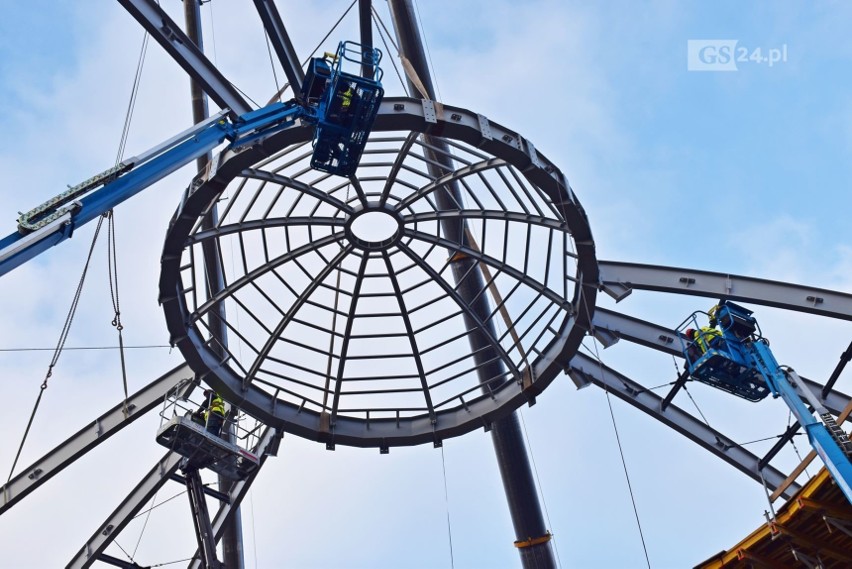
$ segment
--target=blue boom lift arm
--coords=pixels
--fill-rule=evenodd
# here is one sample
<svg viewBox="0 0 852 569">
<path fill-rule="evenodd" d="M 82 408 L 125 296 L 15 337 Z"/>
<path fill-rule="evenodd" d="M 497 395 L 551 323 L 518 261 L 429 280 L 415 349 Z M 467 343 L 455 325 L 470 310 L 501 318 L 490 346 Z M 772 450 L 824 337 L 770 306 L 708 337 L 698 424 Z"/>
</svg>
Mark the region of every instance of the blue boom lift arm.
<svg viewBox="0 0 852 569">
<path fill-rule="evenodd" d="M 73 187 L 20 216 L 17 231 L 0 240 L 0 276 L 72 236 L 75 229 L 96 218 L 170 174 L 227 141 L 233 149 L 290 127 L 298 120 L 316 125 L 312 168 L 347 177 L 354 174 L 382 98 L 380 59 L 382 53 L 376 49 L 364 49 L 352 42 L 340 42 L 337 53 L 314 59 L 299 98 L 283 103 L 274 103 L 258 110 L 245 113 L 233 122 L 227 118 L 227 109 L 141 154 L 133 157 Z M 373 77 L 363 77 L 342 70 L 344 61 L 359 65 L 366 62 L 374 70 Z"/>
<path fill-rule="evenodd" d="M 761 400 L 769 394 L 782 398 L 803 428 L 811 445 L 820 457 L 849 502 L 852 503 L 852 443 L 831 414 L 819 401 L 793 369 L 778 364 L 751 311 L 730 301 L 722 301 L 709 312 L 710 326 L 699 328 L 696 311 L 677 329 L 684 333 L 680 337 L 688 371 L 694 379 L 753 401 Z M 797 387 L 813 410 L 809 409 L 797 391 Z"/>
</svg>

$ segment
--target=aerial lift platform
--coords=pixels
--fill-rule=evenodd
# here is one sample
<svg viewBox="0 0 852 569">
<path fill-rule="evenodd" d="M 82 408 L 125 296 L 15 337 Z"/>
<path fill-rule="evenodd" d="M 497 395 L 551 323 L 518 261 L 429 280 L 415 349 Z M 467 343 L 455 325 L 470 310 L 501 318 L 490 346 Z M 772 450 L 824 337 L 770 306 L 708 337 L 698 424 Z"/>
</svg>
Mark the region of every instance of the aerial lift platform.
<svg viewBox="0 0 852 569">
<path fill-rule="evenodd" d="M 381 84 L 382 71 L 380 67 L 381 52 L 375 49 L 366 51 L 357 43 L 347 41 L 340 43 L 336 54 L 327 53 L 321 58 L 312 58 L 302 88 L 303 100 L 307 106 L 317 109 L 317 122 L 313 144 L 312 168 L 346 177 L 351 177 L 358 165 L 384 93 Z M 365 77 L 344 70 L 344 65 L 372 70 L 372 76 Z"/>
<path fill-rule="evenodd" d="M 351 42 L 341 42 L 335 54 L 312 59 L 304 84 L 291 101 L 274 103 L 231 119 L 231 109 L 226 109 L 150 149 L 71 187 L 45 202 L 20 215 L 16 232 L 0 240 L 0 276 L 67 238 L 79 227 L 93 220 L 166 176 L 227 141 L 231 148 L 240 148 L 291 127 L 298 121 L 315 126 L 311 166 L 318 170 L 350 178 L 357 168 L 384 93 L 381 83 L 381 51 Z M 371 71 L 367 77 L 348 72 L 343 67 L 356 63 Z"/>
<path fill-rule="evenodd" d="M 810 443 L 823 462 L 847 500 L 852 504 L 852 445 L 847 434 L 838 426 L 832 414 L 824 407 L 792 368 L 778 364 L 751 311 L 730 301 L 722 300 L 708 313 L 695 312 L 680 325 L 678 329 L 687 368 L 693 379 L 752 401 L 760 401 L 770 394 L 783 399 L 805 431 Z M 708 326 L 699 326 L 699 315 L 708 317 Z"/>
<path fill-rule="evenodd" d="M 251 431 L 242 427 L 239 414 L 233 408 L 231 413 L 225 413 L 221 427 L 211 429 L 207 423 L 212 412 L 203 404 L 193 403 L 181 384 L 166 395 L 161 415 L 162 421 L 156 437 L 158 443 L 183 457 L 180 464 L 191 508 L 201 560 L 205 569 L 220 569 L 224 566 L 217 559 L 215 537 L 205 497 L 205 490 L 200 471 L 206 468 L 232 481 L 244 480 L 255 473 L 260 465 L 260 454 L 269 450 L 260 448 L 259 423 Z"/>
</svg>

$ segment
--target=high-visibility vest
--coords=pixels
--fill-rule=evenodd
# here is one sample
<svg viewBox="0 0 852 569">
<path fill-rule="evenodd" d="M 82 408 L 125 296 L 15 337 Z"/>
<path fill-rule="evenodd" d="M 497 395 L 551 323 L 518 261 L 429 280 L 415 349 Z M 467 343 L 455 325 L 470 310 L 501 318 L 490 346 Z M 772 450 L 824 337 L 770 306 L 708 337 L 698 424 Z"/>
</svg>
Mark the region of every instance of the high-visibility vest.
<svg viewBox="0 0 852 569">
<path fill-rule="evenodd" d="M 702 352 L 706 352 L 709 348 L 714 339 L 722 336 L 721 332 L 718 329 L 709 327 L 702 327 L 700 331 L 697 333 L 696 344 L 701 348 Z"/>
<path fill-rule="evenodd" d="M 205 421 L 208 417 L 210 412 L 217 414 L 223 417 L 225 416 L 225 411 L 224 402 L 218 394 L 214 394 L 214 395 L 208 409 L 205 413 Z"/>
<path fill-rule="evenodd" d="M 341 93 L 342 97 L 342 102 L 341 104 L 342 110 L 348 110 L 351 104 L 353 93 L 351 86 L 345 91 Z"/>
</svg>

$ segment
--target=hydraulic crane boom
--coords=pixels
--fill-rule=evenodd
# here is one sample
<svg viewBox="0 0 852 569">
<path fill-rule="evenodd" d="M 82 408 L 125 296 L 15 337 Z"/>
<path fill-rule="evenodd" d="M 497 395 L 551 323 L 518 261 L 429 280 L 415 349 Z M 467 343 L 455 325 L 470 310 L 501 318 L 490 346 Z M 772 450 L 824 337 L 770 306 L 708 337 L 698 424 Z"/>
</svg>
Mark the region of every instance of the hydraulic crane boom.
<svg viewBox="0 0 852 569">
<path fill-rule="evenodd" d="M 810 443 L 822 460 L 849 502 L 852 503 L 852 443 L 831 414 L 819 401 L 793 369 L 778 364 L 766 339 L 762 337 L 751 311 L 729 301 L 721 301 L 710 313 L 710 327 L 699 327 L 695 313 L 679 328 L 686 328 L 685 338 L 681 338 L 689 372 L 697 380 L 754 401 L 762 399 L 769 394 L 782 398 L 804 429 Z M 813 411 L 808 408 L 795 388 L 801 392 Z"/>
<path fill-rule="evenodd" d="M 811 445 L 820 457 L 851 504 L 852 502 L 852 446 L 848 437 L 836 423 L 833 416 L 820 403 L 810 390 L 799 378 L 795 371 L 788 367 L 783 368 L 777 362 L 767 344 L 761 340 L 751 344 L 750 356 L 754 364 L 766 380 L 775 397 L 781 397 L 791 410 L 806 433 Z M 796 392 L 796 385 L 804 393 L 814 411 L 822 420 L 817 420 Z"/>
<path fill-rule="evenodd" d="M 132 158 L 71 188 L 19 217 L 17 231 L 0 240 L 0 275 L 4 274 L 53 246 L 71 237 L 75 229 L 96 218 L 227 140 L 234 146 L 241 146 L 262 135 L 289 127 L 297 119 L 306 115 L 307 109 L 293 102 L 275 104 L 242 116 L 235 124 L 227 120 L 225 110 L 140 155 Z"/>
<path fill-rule="evenodd" d="M 20 216 L 17 231 L 0 240 L 0 276 L 70 237 L 76 228 L 96 218 L 226 141 L 230 141 L 230 148 L 236 148 L 292 126 L 299 120 L 316 126 L 312 168 L 347 177 L 355 172 L 383 95 L 379 62 L 382 54 L 376 49 L 365 49 L 351 42 L 341 42 L 336 53 L 313 59 L 311 66 L 320 73 L 310 73 L 297 99 L 282 103 L 274 103 L 258 110 L 245 113 L 234 121 L 228 120 L 229 108 L 141 154 L 131 158 L 73 187 Z M 362 77 L 342 70 L 343 61 L 355 64 L 369 63 L 375 71 L 373 77 Z"/>
</svg>

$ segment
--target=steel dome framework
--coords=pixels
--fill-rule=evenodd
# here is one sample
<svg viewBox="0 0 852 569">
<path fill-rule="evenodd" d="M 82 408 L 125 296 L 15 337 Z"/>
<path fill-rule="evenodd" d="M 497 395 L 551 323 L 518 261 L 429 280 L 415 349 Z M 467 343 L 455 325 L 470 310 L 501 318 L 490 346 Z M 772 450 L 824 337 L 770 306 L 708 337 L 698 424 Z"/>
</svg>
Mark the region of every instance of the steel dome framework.
<svg viewBox="0 0 852 569">
<path fill-rule="evenodd" d="M 347 180 L 309 169 L 308 129 L 292 129 L 273 140 L 219 157 L 213 176 L 198 178 L 188 191 L 166 238 L 160 291 L 171 335 L 193 368 L 244 409 L 269 424 L 310 438 L 359 446 L 388 446 L 433 442 L 489 424 L 542 391 L 559 372 L 584 335 L 596 292 L 597 268 L 586 217 L 559 170 L 521 136 L 462 108 L 443 106 L 440 115 L 419 99 L 386 99 L 356 177 Z M 213 239 L 226 267 L 236 267 L 219 294 L 206 300 L 199 292 L 206 275 L 201 247 Z M 235 344 L 223 360 L 204 319 L 224 302 L 224 319 Z M 462 190 L 455 210 L 441 210 L 434 195 L 453 184 Z M 205 230 L 201 222 L 227 191 L 228 199 L 216 226 Z M 441 131 L 446 150 L 426 143 L 418 136 L 427 129 Z M 487 284 L 469 297 L 471 275 L 485 268 Z M 442 165 L 438 178 L 426 170 L 429 163 Z M 484 318 L 475 308 L 487 299 L 490 307 Z M 453 230 L 467 235 L 464 244 L 453 240 Z M 385 234 L 370 235 L 386 223 Z"/>
<path fill-rule="evenodd" d="M 562 370 L 579 386 L 596 385 L 650 415 L 781 496 L 790 497 L 799 487 L 793 474 L 774 468 L 772 460 L 797 432 L 791 427 L 767 455 L 756 455 L 672 402 L 687 378 L 682 376 L 666 396 L 578 351 L 584 336 L 591 333 L 606 346 L 621 340 L 680 357 L 676 331 L 595 305 L 598 290 L 620 300 L 636 290 L 737 300 L 852 321 L 852 294 L 707 271 L 597 260 L 589 222 L 565 176 L 522 135 L 472 111 L 424 99 L 388 98 L 383 104 L 356 177 L 345 181 L 309 169 L 311 129 L 301 124 L 243 147 L 229 147 L 189 186 L 167 231 L 159 291 L 171 337 L 188 362 L 154 381 L 129 399 L 130 414 L 121 403 L 97 419 L 98 433 L 86 427 L 5 484 L 1 514 L 87 452 L 159 404 L 164 394 L 198 375 L 268 427 L 258 448 L 272 448 L 281 430 L 334 444 L 374 447 L 432 443 L 482 427 L 487 430 L 525 402 L 532 402 Z M 219 106 L 241 116 L 253 108 L 152 0 L 119 0 Z M 84 545 L 68 566 L 84 567 L 109 558 L 102 553 L 130 519 L 178 467 L 179 457 L 168 453 Z M 273 1 L 255 0 L 254 5 L 291 84 L 299 84 L 302 71 Z M 848 356 L 825 383 L 807 381 L 834 415 L 849 414 L 850 397 L 833 389 Z M 201 247 L 214 242 L 223 270 L 221 291 L 208 300 L 202 293 L 210 284 Z M 217 534 L 251 485 L 253 477 L 234 485 L 213 522 Z M 228 328 L 230 348 L 211 339 L 211 318 Z M 226 203 L 214 227 L 200 223 L 216 203 Z M 412 42 L 418 39 L 398 21 L 397 34 Z M 370 2 L 361 0 L 362 16 Z"/>
</svg>

